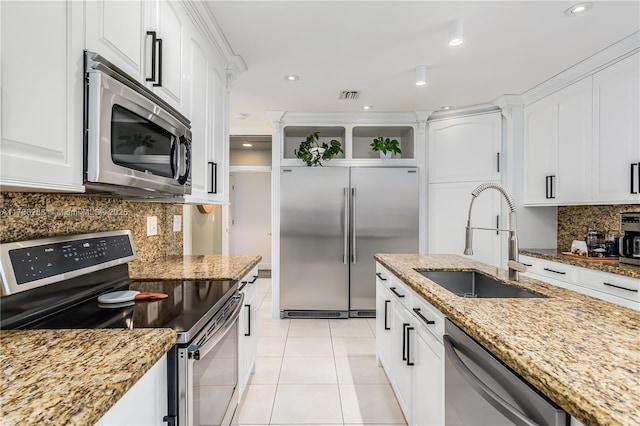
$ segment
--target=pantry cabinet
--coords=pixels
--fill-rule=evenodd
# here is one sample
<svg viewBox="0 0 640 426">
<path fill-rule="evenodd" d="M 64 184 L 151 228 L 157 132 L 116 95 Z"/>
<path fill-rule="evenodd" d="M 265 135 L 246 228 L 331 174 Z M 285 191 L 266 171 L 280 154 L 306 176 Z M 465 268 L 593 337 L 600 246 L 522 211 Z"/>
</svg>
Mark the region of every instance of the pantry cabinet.
<svg viewBox="0 0 640 426">
<path fill-rule="evenodd" d="M 0 186 L 2 190 L 83 192 L 82 102 L 83 98 L 83 3 L 74 1 L 64 2 L 28 2 L 0 2 L 2 67 L 0 79 L 1 92 L 0 113 L 1 117 Z"/>
<path fill-rule="evenodd" d="M 486 114 L 444 119 L 428 123 L 428 175 L 427 204 L 428 214 L 427 247 L 428 253 L 444 253 L 463 254 L 465 246 L 465 230 L 471 199 L 471 192 L 480 184 L 488 181 L 501 182 L 501 166 L 500 151 L 502 140 L 501 124 L 502 118 L 499 112 Z M 472 218 L 472 225 L 476 227 L 495 228 L 506 228 L 506 221 L 501 216 L 501 199 L 498 191 L 490 190 L 481 194 L 474 203 Z M 506 234 L 484 231 L 474 231 L 473 259 L 497 266 L 501 265 L 501 249 Z"/>
<path fill-rule="evenodd" d="M 526 107 L 524 111 L 524 175 L 523 202 L 527 206 L 628 203 L 640 202 L 640 101 L 640 53 L 639 52 Z"/>
<path fill-rule="evenodd" d="M 381 265 L 376 264 L 376 298 L 377 302 L 376 323 L 376 352 L 379 362 L 384 368 L 408 424 L 415 425 L 429 425 L 444 424 L 444 350 L 442 340 L 444 332 L 444 315 L 427 302 Z"/>
</svg>

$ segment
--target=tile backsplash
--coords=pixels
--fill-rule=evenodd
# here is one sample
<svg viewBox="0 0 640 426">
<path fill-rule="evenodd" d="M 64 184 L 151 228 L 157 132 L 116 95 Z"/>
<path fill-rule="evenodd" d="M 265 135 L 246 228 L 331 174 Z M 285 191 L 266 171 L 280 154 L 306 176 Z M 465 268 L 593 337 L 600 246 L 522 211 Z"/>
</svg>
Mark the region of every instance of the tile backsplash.
<svg viewBox="0 0 640 426">
<path fill-rule="evenodd" d="M 620 223 L 619 214 L 622 212 L 640 212 L 640 204 L 633 204 L 631 205 L 603 205 L 581 206 L 564 206 L 558 207 L 558 218 L 557 246 L 558 250 L 569 251 L 572 240 L 584 240 L 588 231 L 592 229 L 595 220 L 598 231 L 606 234 L 611 233 L 620 233 Z"/>
<path fill-rule="evenodd" d="M 0 197 L 0 242 L 8 242 L 63 235 L 127 229 L 132 231 L 134 243 L 140 262 L 151 262 L 156 259 L 172 255 L 183 255 L 183 232 L 173 232 L 173 215 L 182 215 L 182 205 L 176 204 L 128 201 L 115 198 L 96 196 L 73 195 L 49 193 L 33 193 L 1 192 Z M 156 216 L 158 220 L 158 236 L 146 236 L 146 216 Z"/>
</svg>

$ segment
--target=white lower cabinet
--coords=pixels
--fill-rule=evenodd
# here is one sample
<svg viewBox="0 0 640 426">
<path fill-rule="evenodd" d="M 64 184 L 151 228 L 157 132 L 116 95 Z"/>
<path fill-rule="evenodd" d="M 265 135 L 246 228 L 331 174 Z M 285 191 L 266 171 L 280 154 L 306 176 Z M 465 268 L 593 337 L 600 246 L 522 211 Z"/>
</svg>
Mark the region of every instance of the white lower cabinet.
<svg viewBox="0 0 640 426">
<path fill-rule="evenodd" d="M 377 264 L 376 298 L 377 302 L 376 323 L 376 351 L 379 363 L 383 366 L 408 424 L 423 426 L 444 424 L 444 351 L 442 341 L 444 326 L 444 315 L 401 282 L 385 268 Z"/>
<path fill-rule="evenodd" d="M 257 335 L 256 331 L 257 321 L 257 283 L 258 276 L 257 267 L 240 280 L 241 291 L 244 295 L 243 305 L 238 324 L 238 352 L 239 356 L 238 363 L 238 374 L 239 394 L 241 397 L 248 383 L 250 377 L 255 371 L 255 367 L 257 355 Z"/>
<path fill-rule="evenodd" d="M 125 426 L 134 425 L 158 425 L 165 424 L 162 418 L 168 414 L 167 359 L 166 354 L 116 402 L 96 424 L 96 426 L 102 426 L 121 425 Z"/>
<path fill-rule="evenodd" d="M 550 261 L 529 256 L 521 255 L 519 261 L 527 266 L 526 276 L 546 282 L 553 285 L 578 292 L 586 295 L 640 311 L 640 280 L 616 274 Z"/>
</svg>

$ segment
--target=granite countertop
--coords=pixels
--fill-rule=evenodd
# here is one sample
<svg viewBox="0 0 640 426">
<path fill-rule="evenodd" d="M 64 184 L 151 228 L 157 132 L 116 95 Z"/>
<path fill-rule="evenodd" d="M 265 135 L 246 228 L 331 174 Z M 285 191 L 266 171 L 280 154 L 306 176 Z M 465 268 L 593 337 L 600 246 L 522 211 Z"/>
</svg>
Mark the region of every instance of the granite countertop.
<svg viewBox="0 0 640 426">
<path fill-rule="evenodd" d="M 563 255 L 562 252 L 555 249 L 520 249 L 519 254 L 534 257 L 542 259 L 571 265 L 600 271 L 613 273 L 634 278 L 640 278 L 640 266 L 630 265 L 612 261 L 601 262 L 584 260 Z"/>
<path fill-rule="evenodd" d="M 176 334 L 170 328 L 123 330 L 110 329 L 92 330 L 0 330 L 0 361 L 3 377 L 0 383 L 0 417 L 3 425 L 93 425 L 175 344 Z"/>
<path fill-rule="evenodd" d="M 248 273 L 261 261 L 262 257 L 254 255 L 190 255 L 186 256 L 171 256 L 152 263 L 148 262 L 144 263 L 132 262 L 129 266 L 130 277 L 135 281 L 160 281 L 164 280 L 179 281 L 209 281 L 238 280 Z"/>
<path fill-rule="evenodd" d="M 374 257 L 383 265 L 534 386 L 585 425 L 640 425 L 640 312 L 524 277 L 518 282 L 509 282 L 547 296 L 547 298 L 507 299 L 465 299 L 454 295 L 418 273 L 414 269 L 478 270 L 508 282 L 508 271 L 455 255 L 380 254 Z"/>
</svg>

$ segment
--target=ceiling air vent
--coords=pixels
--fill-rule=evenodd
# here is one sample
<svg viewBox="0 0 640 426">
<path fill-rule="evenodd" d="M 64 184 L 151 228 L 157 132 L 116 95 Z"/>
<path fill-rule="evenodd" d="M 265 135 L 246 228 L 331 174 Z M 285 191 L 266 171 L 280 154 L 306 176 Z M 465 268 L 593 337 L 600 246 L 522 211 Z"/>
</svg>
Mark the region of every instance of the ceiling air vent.
<svg viewBox="0 0 640 426">
<path fill-rule="evenodd" d="M 339 97 L 340 100 L 357 100 L 359 96 L 359 91 L 354 90 L 350 91 L 344 90 L 340 92 Z"/>
</svg>

